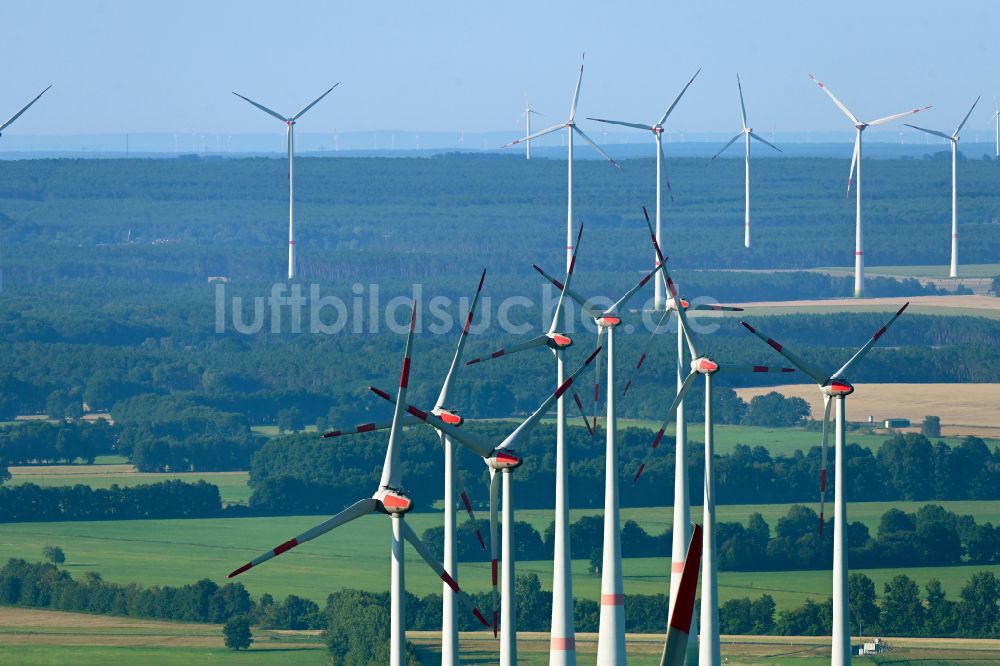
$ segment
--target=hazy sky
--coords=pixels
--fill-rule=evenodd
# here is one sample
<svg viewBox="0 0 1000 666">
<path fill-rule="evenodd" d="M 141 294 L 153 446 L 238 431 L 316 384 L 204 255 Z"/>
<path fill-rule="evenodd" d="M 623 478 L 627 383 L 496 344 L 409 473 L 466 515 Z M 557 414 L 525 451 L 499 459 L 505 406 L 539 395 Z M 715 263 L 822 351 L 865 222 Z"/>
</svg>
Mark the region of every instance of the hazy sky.
<svg viewBox="0 0 1000 666">
<path fill-rule="evenodd" d="M 933 103 L 920 124 L 951 131 L 979 93 L 984 96 L 969 128 L 988 129 L 1000 82 L 997 38 L 1000 3 L 923 1 L 851 3 L 747 2 L 358 2 L 174 0 L 170 2 L 37 0 L 4 5 L 0 44 L 0 116 L 6 117 L 50 82 L 56 85 L 10 132 L 29 134 L 73 134 L 115 132 L 267 132 L 276 122 L 230 95 L 234 89 L 282 112 L 293 113 L 335 81 L 343 84 L 302 121 L 301 130 L 317 132 L 383 129 L 469 132 L 516 128 L 525 96 L 553 122 L 565 119 L 582 51 L 587 53 L 580 114 L 653 122 L 697 67 L 705 68 L 671 119 L 670 130 L 735 132 L 739 128 L 735 73 L 742 76 L 751 124 L 768 131 L 850 130 L 849 123 L 806 75 L 813 71 L 860 117 L 869 119 Z"/>
</svg>

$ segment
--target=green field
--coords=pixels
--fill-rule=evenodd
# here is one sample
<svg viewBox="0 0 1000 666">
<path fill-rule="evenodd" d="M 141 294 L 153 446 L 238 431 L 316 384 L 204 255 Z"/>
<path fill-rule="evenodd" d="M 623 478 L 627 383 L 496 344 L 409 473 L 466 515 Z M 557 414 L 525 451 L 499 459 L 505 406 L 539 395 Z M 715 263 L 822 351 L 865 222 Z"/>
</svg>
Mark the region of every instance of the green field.
<svg viewBox="0 0 1000 666">
<path fill-rule="evenodd" d="M 68 556 L 64 568 L 77 576 L 92 569 L 111 581 L 179 585 L 205 577 L 224 584 L 226 572 L 323 520 L 316 516 L 267 518 L 211 519 L 4 524 L 0 528 L 0 562 L 12 557 L 39 560 L 45 544 L 60 545 Z M 294 594 L 323 602 L 330 591 L 351 586 L 376 592 L 386 589 L 388 577 L 388 518 L 379 515 L 362 518 L 238 578 L 255 596 L 267 592 L 275 596 Z M 781 607 L 800 604 L 806 597 L 828 596 L 830 574 L 825 571 L 799 572 L 746 573 L 724 572 L 719 575 L 721 600 L 769 592 Z M 669 569 L 668 558 L 633 558 L 623 561 L 626 594 L 665 591 Z M 1000 575 L 1000 565 L 878 570 L 868 572 L 878 584 L 902 570 L 922 584 L 932 577 L 939 578 L 950 595 L 955 596 L 973 571 L 988 568 Z M 415 552 L 408 548 L 407 590 L 419 595 L 440 591 L 441 583 L 419 560 Z M 595 599 L 599 594 L 600 580 L 589 573 L 586 558 L 573 561 L 575 595 Z M 487 591 L 490 570 L 485 554 L 481 562 L 462 565 L 462 585 L 472 591 Z M 662 511 L 663 519 L 649 520 L 652 509 L 624 510 L 623 518 L 637 518 L 646 528 L 657 532 L 669 518 L 669 510 Z M 1000 512 L 1000 503 L 967 503 L 943 503 L 986 519 Z M 518 561 L 518 573 L 536 572 L 546 587 L 551 579 L 551 561 Z M 418 533 L 440 522 L 440 513 L 415 513 L 406 518 Z M 761 507 L 722 507 L 721 519 L 735 519 Z M 542 527 L 551 520 L 551 513 L 522 511 L 518 515 Z M 880 514 L 889 505 L 881 504 L 869 509 L 860 503 L 852 506 L 857 517 Z M 766 509 L 772 518 L 784 512 L 782 507 Z"/>
<path fill-rule="evenodd" d="M 192 483 L 202 480 L 218 486 L 223 504 L 248 504 L 251 490 L 247 483 L 249 476 L 248 472 L 234 472 L 142 473 L 132 471 L 131 465 L 111 464 L 90 465 L 11 467 L 12 478 L 6 485 L 16 485 L 30 482 L 43 487 L 62 486 L 82 484 L 95 488 L 107 488 L 114 484 L 124 487 L 153 483 L 170 480 L 179 480 Z"/>
<path fill-rule="evenodd" d="M 933 265 L 899 266 L 865 266 L 865 273 L 869 275 L 883 275 L 896 277 L 931 278 L 937 279 L 949 277 L 949 266 L 945 264 Z M 959 271 L 961 278 L 991 278 L 1000 275 L 1000 264 L 960 264 Z M 828 267 L 815 269 L 819 271 L 839 275 L 853 275 L 854 267 Z"/>
</svg>

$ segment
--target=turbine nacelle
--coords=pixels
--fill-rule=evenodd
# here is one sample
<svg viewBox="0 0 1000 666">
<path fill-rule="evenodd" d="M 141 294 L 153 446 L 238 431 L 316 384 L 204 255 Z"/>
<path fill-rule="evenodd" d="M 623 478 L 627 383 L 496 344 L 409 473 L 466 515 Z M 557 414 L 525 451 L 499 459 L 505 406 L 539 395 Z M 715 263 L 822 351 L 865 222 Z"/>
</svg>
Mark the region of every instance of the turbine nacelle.
<svg viewBox="0 0 1000 666">
<path fill-rule="evenodd" d="M 400 489 L 396 489 L 388 487 L 382 487 L 373 496 L 377 503 L 377 510 L 388 515 L 397 514 L 404 514 L 410 511 L 413 507 L 413 501 Z"/>
<path fill-rule="evenodd" d="M 615 328 L 621 324 L 621 318 L 615 315 L 603 315 L 595 320 L 596 325 L 601 328 Z"/>
<path fill-rule="evenodd" d="M 484 459 L 485 463 L 492 469 L 498 471 L 515 469 L 523 463 L 523 459 L 514 451 L 507 449 L 496 451 L 489 457 Z"/>
<path fill-rule="evenodd" d="M 840 379 L 831 380 L 826 384 L 820 387 L 822 393 L 830 397 L 845 397 L 853 393 L 856 388 L 846 380 Z"/>
<path fill-rule="evenodd" d="M 653 133 L 656 135 L 660 135 L 663 133 L 664 129 L 662 126 L 658 125 L 652 128 Z"/>
<path fill-rule="evenodd" d="M 703 375 L 712 375 L 719 371 L 719 365 L 708 357 L 701 356 L 691 360 L 691 366 L 692 372 L 696 372 Z"/>
<path fill-rule="evenodd" d="M 573 343 L 572 339 L 567 335 L 559 333 L 549 333 L 545 335 L 547 339 L 545 345 L 554 350 L 560 350 L 569 348 Z"/>
<path fill-rule="evenodd" d="M 464 422 L 464 418 L 452 411 L 444 408 L 435 408 L 431 413 L 438 417 L 443 422 L 449 425 L 456 426 L 461 426 Z"/>
<path fill-rule="evenodd" d="M 866 123 L 860 122 L 856 124 L 855 123 L 855 128 L 859 131 L 864 131 L 869 125 Z"/>
</svg>

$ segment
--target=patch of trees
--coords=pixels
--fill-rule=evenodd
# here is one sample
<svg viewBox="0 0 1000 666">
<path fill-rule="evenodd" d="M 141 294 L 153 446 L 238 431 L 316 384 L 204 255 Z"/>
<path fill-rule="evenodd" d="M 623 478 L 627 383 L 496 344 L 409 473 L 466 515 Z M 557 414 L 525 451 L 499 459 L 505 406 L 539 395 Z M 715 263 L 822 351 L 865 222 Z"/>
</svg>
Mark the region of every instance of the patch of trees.
<svg viewBox="0 0 1000 666">
<path fill-rule="evenodd" d="M 43 487 L 30 483 L 0 487 L 0 522 L 70 521 L 75 520 L 116 520 L 170 518 L 201 518 L 218 516 L 223 511 L 218 487 L 201 480 L 194 483 L 170 480 L 151 484 L 123 487 L 115 484 L 105 490 L 84 485 Z"/>
<path fill-rule="evenodd" d="M 255 454 L 250 469 L 251 507 L 262 513 L 333 513 L 370 492 L 384 460 L 385 432 L 375 432 L 327 441 L 311 435 L 272 438 Z M 920 433 L 909 433 L 888 438 L 876 452 L 849 442 L 845 454 L 847 496 L 853 501 L 1000 499 L 1000 448 L 990 449 L 981 438 L 968 437 L 955 447 L 941 441 L 933 443 Z M 812 502 L 817 490 L 821 464 L 820 446 L 788 455 L 772 455 L 763 446 L 737 445 L 732 453 L 716 456 L 718 502 L 724 504 Z M 660 447 L 636 485 L 630 482 L 641 460 L 647 455 L 654 434 L 649 430 L 631 427 L 618 432 L 622 480 L 620 492 L 622 506 L 665 506 L 671 504 L 674 469 L 673 447 Z M 444 496 L 441 441 L 427 426 L 406 429 L 402 461 L 407 488 L 419 507 L 428 507 Z M 519 470 L 518 505 L 525 508 L 552 508 L 555 471 L 554 426 L 542 424 L 520 446 L 525 462 Z M 603 451 L 581 426 L 567 428 L 567 447 L 572 464 L 574 509 L 603 506 L 604 470 Z M 481 460 L 462 450 L 458 459 L 474 502 L 482 509 L 486 500 L 487 474 Z M 691 441 L 689 478 L 693 502 L 701 502 L 704 447 Z M 508 422 L 468 422 L 464 426 L 490 441 L 498 442 L 514 427 Z"/>
<path fill-rule="evenodd" d="M 114 428 L 105 420 L 99 419 L 92 422 L 69 422 L 51 423 L 44 421 L 30 421 L 0 428 L 0 461 L 5 462 L 3 473 L 8 465 L 41 464 L 48 463 L 72 463 L 78 459 L 91 464 L 97 455 L 111 453 L 115 444 L 116 434 Z"/>
</svg>

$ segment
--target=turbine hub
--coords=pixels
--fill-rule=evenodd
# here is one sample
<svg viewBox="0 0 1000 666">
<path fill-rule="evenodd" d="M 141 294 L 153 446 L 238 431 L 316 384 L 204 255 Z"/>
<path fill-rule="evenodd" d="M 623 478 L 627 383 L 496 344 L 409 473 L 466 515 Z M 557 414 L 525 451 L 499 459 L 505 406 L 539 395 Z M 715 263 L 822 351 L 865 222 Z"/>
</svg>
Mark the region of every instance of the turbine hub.
<svg viewBox="0 0 1000 666">
<path fill-rule="evenodd" d="M 546 345 L 552 349 L 559 350 L 569 348 L 573 343 L 572 339 L 567 335 L 559 333 L 552 333 L 547 335 Z"/>
<path fill-rule="evenodd" d="M 846 396 L 852 394 L 855 389 L 853 385 L 844 379 L 830 380 L 827 384 L 821 387 L 821 391 L 826 395 L 831 397 Z"/>
<path fill-rule="evenodd" d="M 615 315 L 604 315 L 596 320 L 597 326 L 603 328 L 615 328 L 621 324 L 621 318 Z"/>
<path fill-rule="evenodd" d="M 450 410 L 443 408 L 437 408 L 432 411 L 432 413 L 445 423 L 456 427 L 462 425 L 464 418 Z"/>
<path fill-rule="evenodd" d="M 866 123 L 859 123 L 855 125 L 855 128 L 860 131 L 864 131 L 868 126 L 868 124 Z"/>
<path fill-rule="evenodd" d="M 400 489 L 396 489 L 388 487 L 382 487 L 373 497 L 377 502 L 377 510 L 386 514 L 404 514 L 410 511 L 413 507 L 412 500 Z"/>
<path fill-rule="evenodd" d="M 652 128 L 652 130 L 654 134 L 659 135 L 663 133 L 663 127 L 658 125 Z"/>
<path fill-rule="evenodd" d="M 509 449 L 503 449 L 495 452 L 489 458 L 485 459 L 487 466 L 495 470 L 500 471 L 507 469 L 514 469 L 520 466 L 523 462 L 522 458 L 515 452 Z"/>
<path fill-rule="evenodd" d="M 719 370 L 719 365 L 708 357 L 702 356 L 691 360 L 691 368 L 693 372 L 697 372 L 706 376 L 714 374 Z"/>
</svg>

